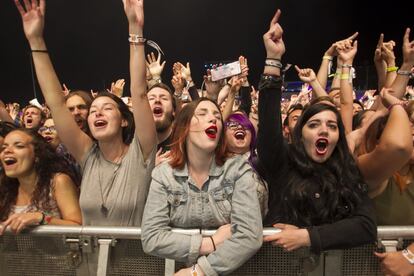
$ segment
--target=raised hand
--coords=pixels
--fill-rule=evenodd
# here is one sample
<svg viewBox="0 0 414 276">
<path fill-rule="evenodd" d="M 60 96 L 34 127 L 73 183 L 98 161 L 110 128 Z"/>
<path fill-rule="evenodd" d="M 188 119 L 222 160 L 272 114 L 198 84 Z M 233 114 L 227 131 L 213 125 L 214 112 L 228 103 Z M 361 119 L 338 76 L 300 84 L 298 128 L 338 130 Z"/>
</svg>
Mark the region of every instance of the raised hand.
<svg viewBox="0 0 414 276">
<path fill-rule="evenodd" d="M 173 75 L 171 82 L 173 87 L 174 87 L 176 93 L 181 94 L 183 90 L 185 85 L 183 79 L 180 72 L 177 74 Z"/>
<path fill-rule="evenodd" d="M 352 64 L 353 60 L 354 59 L 357 52 L 357 43 L 359 43 L 355 40 L 351 45 L 344 44 L 344 46 L 338 46 L 337 49 L 340 58 L 343 64 Z"/>
<path fill-rule="evenodd" d="M 207 70 L 207 75 L 204 75 L 205 87 L 206 87 L 207 97 L 213 100 L 216 100 L 220 91 L 220 90 L 223 85 L 223 80 L 219 81 L 212 81 L 211 78 L 211 70 Z"/>
<path fill-rule="evenodd" d="M 247 78 L 249 70 L 247 58 L 243 57 L 245 56 L 240 56 L 239 59 L 241 70 L 241 75 L 240 73 L 239 78 Z"/>
<path fill-rule="evenodd" d="M 92 97 L 92 98 L 96 98 L 98 96 L 99 92 L 98 91 L 94 91 L 92 88 L 90 91 L 90 93 Z"/>
<path fill-rule="evenodd" d="M 231 92 L 234 96 L 239 91 L 241 87 L 245 80 L 245 78 L 238 76 L 234 76 L 229 83 L 231 83 L 230 94 Z"/>
<path fill-rule="evenodd" d="M 348 47 L 351 45 L 352 45 L 353 40 L 358 36 L 358 32 L 356 32 L 350 36 L 349 37 L 339 41 L 337 41 L 331 45 L 329 49 L 325 52 L 325 55 L 330 56 L 336 56 L 338 55 L 337 48 L 339 47 L 341 48 Z"/>
<path fill-rule="evenodd" d="M 124 10 L 126 15 L 128 19 L 129 24 L 137 27 L 142 30 L 144 25 L 144 1 L 142 0 L 123 0 Z"/>
<path fill-rule="evenodd" d="M 414 66 L 414 40 L 410 41 L 409 39 L 410 33 L 410 28 L 407 28 L 403 38 L 403 45 L 402 49 L 403 55 L 403 59 L 404 63 L 406 63 L 412 66 Z"/>
<path fill-rule="evenodd" d="M 125 83 L 125 80 L 123 79 L 119 79 L 115 82 L 113 82 L 112 81 L 110 90 L 109 92 L 115 95 L 120 98 L 123 96 L 123 91 Z"/>
<path fill-rule="evenodd" d="M 40 0 L 40 3 L 38 4 L 37 0 L 24 0 L 24 7 L 21 5 L 20 0 L 14 0 L 17 8 L 21 16 L 23 24 L 24 32 L 26 37 L 29 41 L 44 37 L 43 36 L 44 25 L 45 7 L 45 0 Z"/>
<path fill-rule="evenodd" d="M 175 62 L 173 66 L 173 70 L 174 74 L 181 73 L 182 78 L 183 78 L 188 82 L 192 81 L 191 73 L 190 64 L 191 63 L 187 62 L 185 67 L 181 62 Z"/>
<path fill-rule="evenodd" d="M 263 35 L 263 39 L 267 54 L 267 58 L 270 58 L 281 59 L 286 50 L 285 47 L 282 37 L 283 33 L 283 29 L 278 22 L 281 12 L 278 8 L 271 22 L 270 23 L 269 30 Z"/>
<path fill-rule="evenodd" d="M 62 87 L 63 86 L 62 92 L 65 97 L 68 95 L 69 95 L 70 91 L 70 89 L 68 89 L 68 87 L 63 83 Z"/>
<path fill-rule="evenodd" d="M 301 80 L 306 83 L 310 83 L 316 80 L 316 76 L 315 72 L 311 69 L 309 68 L 301 69 L 296 65 L 295 64 L 295 68 L 298 73 L 298 75 Z"/>
<path fill-rule="evenodd" d="M 146 65 L 152 77 L 152 79 L 160 79 L 166 63 L 166 61 L 163 61 L 161 64 L 161 54 L 158 54 L 158 56 L 156 58 L 155 55 L 152 51 L 151 53 L 147 55 Z"/>
<path fill-rule="evenodd" d="M 170 156 L 170 151 L 165 151 L 167 152 L 162 153 L 162 148 L 161 148 L 157 151 L 156 155 L 155 164 L 155 166 L 157 166 L 161 163 L 165 161 L 169 160 Z"/>
<path fill-rule="evenodd" d="M 381 33 L 378 41 L 377 44 L 374 55 L 374 62 L 380 63 L 381 61 L 382 63 L 382 53 L 381 55 L 382 50 L 381 50 L 383 46 L 384 34 Z"/>
<path fill-rule="evenodd" d="M 382 100 L 383 105 L 387 108 L 389 108 L 394 105 L 402 103 L 403 102 L 392 94 L 393 92 L 391 89 L 387 88 L 383 88 L 380 93 Z"/>
<path fill-rule="evenodd" d="M 391 41 L 383 43 L 383 44 L 381 48 L 381 56 L 383 60 L 385 60 L 388 66 L 394 66 L 395 64 L 395 55 L 393 49 L 395 46 L 395 42 L 391 40 Z"/>
</svg>

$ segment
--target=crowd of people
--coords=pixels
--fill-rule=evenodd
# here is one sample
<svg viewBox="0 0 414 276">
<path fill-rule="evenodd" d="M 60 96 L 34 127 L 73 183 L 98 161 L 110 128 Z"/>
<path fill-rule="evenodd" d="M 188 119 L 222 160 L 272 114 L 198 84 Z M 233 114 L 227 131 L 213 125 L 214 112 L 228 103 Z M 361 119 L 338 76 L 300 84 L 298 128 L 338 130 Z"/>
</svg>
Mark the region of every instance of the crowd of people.
<svg viewBox="0 0 414 276">
<path fill-rule="evenodd" d="M 123 97 L 125 79 L 116 80 L 107 91 L 89 93 L 81 90 L 71 91 L 58 80 L 43 35 L 46 0 L 14 0 L 22 18 L 24 33 L 30 46 L 36 75 L 45 100 L 43 106 L 35 100 L 21 109 L 18 103 L 0 103 L 0 236 L 7 228 L 16 233 L 29 226 L 40 225 L 136 226 L 142 228 L 142 245 L 146 253 L 187 263 L 188 267 L 177 271 L 176 275 L 222 275 L 234 271 L 255 254 L 264 241 L 290 252 L 306 246 L 317 255 L 324 250 L 350 248 L 376 241 L 377 225 L 414 225 L 414 159 L 413 142 L 414 102 L 409 101 L 414 93 L 409 81 L 414 71 L 414 41 L 410 41 L 410 28 L 405 31 L 402 48 L 403 63 L 397 68 L 395 54 L 396 44 L 380 36 L 374 55 L 379 86 L 357 99 L 353 87 L 354 70 L 353 63 L 358 47 L 358 33 L 332 44 L 324 53 L 317 74 L 312 69 L 295 66 L 299 78 L 304 84 L 301 91 L 287 100 L 282 99 L 283 85 L 282 59 L 286 49 L 278 9 L 262 39 L 267 53 L 257 91 L 248 81 L 249 71 L 247 59 L 240 55 L 240 74 L 214 82 L 210 69 L 205 73 L 203 89 L 199 89 L 193 81 L 190 64 L 173 63 L 172 89 L 162 78 L 165 63 L 160 52 L 145 54 L 143 0 L 124 0 L 123 5 L 129 28 L 130 60 L 130 97 Z M 414 243 L 402 251 L 376 254 L 386 275 L 408 275 L 414 273 Z M 213 236 L 204 237 L 200 234 L 186 235 L 170 231 L 175 228 L 218 229 Z M 263 238 L 263 226 L 280 229 L 279 233 Z M 337 68 L 331 76 L 332 65 Z"/>
</svg>

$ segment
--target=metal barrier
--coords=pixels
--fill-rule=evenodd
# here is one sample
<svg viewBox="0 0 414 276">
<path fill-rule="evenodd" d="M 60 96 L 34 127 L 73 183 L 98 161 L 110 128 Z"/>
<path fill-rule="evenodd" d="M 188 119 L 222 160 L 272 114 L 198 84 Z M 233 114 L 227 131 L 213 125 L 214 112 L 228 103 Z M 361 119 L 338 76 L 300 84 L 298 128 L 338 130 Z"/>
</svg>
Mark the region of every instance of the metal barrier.
<svg viewBox="0 0 414 276">
<path fill-rule="evenodd" d="M 29 229 L 18 235 L 14 235 L 7 231 L 4 236 L 0 236 L 0 275 L 77 275 L 166 275 L 170 276 L 184 264 L 147 255 L 143 252 L 140 241 L 141 228 L 125 227 L 83 227 L 39 226 Z M 378 228 L 378 245 L 368 245 L 348 250 L 335 250 L 325 252 L 319 256 L 313 255 L 306 249 L 301 249 L 294 252 L 285 252 L 279 248 L 264 244 L 257 254 L 231 275 L 275 275 L 292 276 L 303 275 L 314 276 L 319 275 L 340 276 L 381 275 L 377 258 L 372 253 L 379 248 L 388 251 L 394 251 L 407 245 L 414 237 L 414 227 L 384 226 Z M 199 230 L 175 229 L 173 231 L 190 235 L 199 232 Z M 264 228 L 264 235 L 270 235 L 280 231 L 273 228 Z M 206 236 L 214 234 L 214 230 L 205 230 L 201 233 Z"/>
</svg>

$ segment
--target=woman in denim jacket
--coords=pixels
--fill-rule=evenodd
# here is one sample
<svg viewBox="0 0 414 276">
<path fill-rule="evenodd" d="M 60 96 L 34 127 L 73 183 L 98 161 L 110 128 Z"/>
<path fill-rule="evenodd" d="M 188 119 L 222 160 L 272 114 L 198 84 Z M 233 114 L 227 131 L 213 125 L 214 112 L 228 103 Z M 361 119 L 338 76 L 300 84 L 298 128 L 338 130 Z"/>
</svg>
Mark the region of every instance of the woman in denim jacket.
<svg viewBox="0 0 414 276">
<path fill-rule="evenodd" d="M 251 183 L 253 179 L 253 170 L 241 155 L 225 160 L 225 151 L 222 116 L 218 107 L 213 101 L 202 98 L 185 106 L 177 117 L 173 138 L 170 161 L 161 164 L 153 170 L 152 181 L 144 213 L 142 228 L 142 240 L 144 251 L 149 254 L 193 264 L 192 267 L 180 270 L 176 275 L 210 275 L 226 274 L 238 268 L 258 250 L 262 243 L 262 226 L 260 210 L 255 188 Z M 172 232 L 171 228 L 182 228 L 219 229 L 212 237 L 204 237 L 200 234 L 188 235 Z"/>
</svg>

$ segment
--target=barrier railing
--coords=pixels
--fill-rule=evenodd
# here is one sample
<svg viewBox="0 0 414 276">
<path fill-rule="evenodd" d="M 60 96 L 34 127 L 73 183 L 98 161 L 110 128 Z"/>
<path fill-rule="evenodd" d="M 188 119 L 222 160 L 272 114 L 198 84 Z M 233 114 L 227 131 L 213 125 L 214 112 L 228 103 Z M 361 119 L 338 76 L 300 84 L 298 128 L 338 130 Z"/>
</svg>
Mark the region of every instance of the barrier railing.
<svg viewBox="0 0 414 276">
<path fill-rule="evenodd" d="M 171 275 L 184 264 L 147 255 L 143 252 L 140 241 L 141 229 L 132 227 L 88 227 L 56 226 L 40 226 L 24 231 L 18 235 L 11 234 L 8 230 L 0 239 L 0 275 L 125 275 Z M 379 226 L 378 231 L 378 243 L 348 250 L 338 250 L 328 251 L 318 256 L 312 254 L 306 249 L 301 249 L 294 252 L 285 252 L 279 248 L 264 244 L 257 254 L 231 275 L 306 275 L 310 276 L 323 275 L 335 276 L 340 275 L 352 276 L 361 275 L 381 275 L 377 259 L 372 252 L 379 248 L 388 251 L 394 251 L 407 245 L 414 237 L 414 226 Z M 200 229 L 174 229 L 173 231 L 189 235 L 199 233 Z M 280 231 L 273 228 L 265 228 L 263 232 L 264 236 L 271 235 Z M 202 234 L 206 236 L 214 234 L 215 230 L 202 230 Z"/>
</svg>

